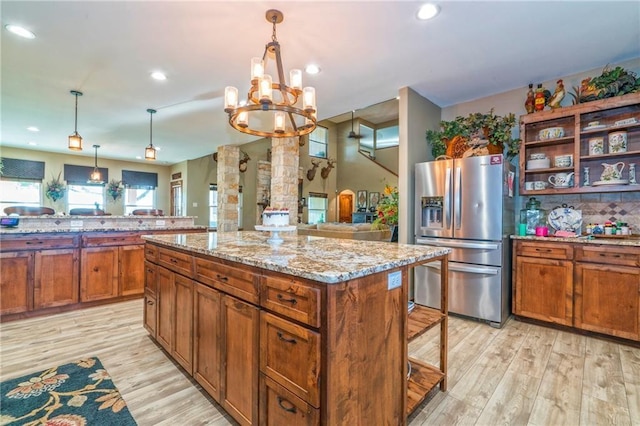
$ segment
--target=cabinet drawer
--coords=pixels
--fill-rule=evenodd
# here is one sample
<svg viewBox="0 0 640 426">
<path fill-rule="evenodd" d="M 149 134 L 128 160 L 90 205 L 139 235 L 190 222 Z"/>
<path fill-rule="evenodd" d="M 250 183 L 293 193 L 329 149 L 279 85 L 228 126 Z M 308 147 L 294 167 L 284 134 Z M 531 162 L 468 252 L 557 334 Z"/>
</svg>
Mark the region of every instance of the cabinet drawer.
<svg viewBox="0 0 640 426">
<path fill-rule="evenodd" d="M 261 397 L 260 406 L 260 414 L 261 424 L 268 426 L 279 426 L 283 425 L 294 426 L 310 426 L 319 425 L 319 410 L 300 399 L 283 387 L 269 378 L 261 374 L 260 381 L 260 393 Z"/>
<path fill-rule="evenodd" d="M 580 247 L 576 248 L 576 260 L 584 262 L 601 263 L 619 265 L 640 267 L 640 248 L 626 246 L 616 246 L 604 245 L 600 246 L 592 245 L 585 245 Z"/>
<path fill-rule="evenodd" d="M 156 280 L 157 282 L 157 277 L 156 270 L 157 266 L 149 261 L 145 260 L 144 263 L 145 272 L 144 273 L 144 285 L 145 293 L 149 293 L 155 297 L 156 293 L 157 285 Z"/>
<path fill-rule="evenodd" d="M 1 240 L 0 249 L 1 252 L 24 250 L 59 249 L 66 248 L 73 248 L 77 247 L 79 238 L 77 235 L 69 236 L 56 236 L 44 235 L 40 236 L 32 234 L 28 236 L 3 236 Z"/>
<path fill-rule="evenodd" d="M 193 277 L 193 259 L 191 255 L 164 248 L 158 248 L 158 263 L 166 268 L 191 278 Z"/>
<path fill-rule="evenodd" d="M 132 233 L 115 232 L 113 233 L 108 233 L 93 235 L 91 234 L 82 236 L 82 242 L 84 247 L 98 247 L 109 246 L 130 245 L 143 244 L 143 240 L 140 238 L 140 234 Z"/>
<path fill-rule="evenodd" d="M 143 321 L 144 326 L 154 339 L 156 338 L 156 323 L 157 313 L 156 300 L 155 295 L 150 294 L 149 292 L 145 292 L 144 301 L 145 305 L 143 315 L 144 316 Z"/>
<path fill-rule="evenodd" d="M 158 247 L 147 243 L 146 245 L 145 243 L 145 259 L 151 262 L 156 263 L 158 262 Z"/>
<path fill-rule="evenodd" d="M 261 311 L 260 316 L 260 369 L 265 375 L 286 388 L 295 395 L 315 407 L 319 407 L 320 399 L 319 391 L 320 363 L 320 334 L 271 314 Z"/>
<path fill-rule="evenodd" d="M 255 274 L 248 269 L 233 267 L 211 260 L 195 257 L 194 263 L 196 280 L 209 285 L 224 292 L 254 304 L 259 304 L 259 276 Z"/>
<path fill-rule="evenodd" d="M 278 313 L 295 320 L 317 328 L 320 326 L 320 313 L 321 293 L 319 289 L 310 286 L 294 279 L 279 278 L 268 276 L 263 276 L 262 281 L 261 306 L 274 312 Z"/>
<path fill-rule="evenodd" d="M 527 241 L 517 241 L 516 248 L 516 255 L 521 256 L 536 257 L 550 259 L 573 260 L 573 248 L 571 244 L 553 243 L 549 243 L 534 241 L 529 242 Z"/>
</svg>

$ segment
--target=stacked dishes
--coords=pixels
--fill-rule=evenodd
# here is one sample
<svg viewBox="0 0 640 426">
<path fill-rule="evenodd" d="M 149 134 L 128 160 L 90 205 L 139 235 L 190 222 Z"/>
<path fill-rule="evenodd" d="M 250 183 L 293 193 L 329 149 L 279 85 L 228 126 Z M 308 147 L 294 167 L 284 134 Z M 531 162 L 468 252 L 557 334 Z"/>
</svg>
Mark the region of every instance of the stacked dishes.
<svg viewBox="0 0 640 426">
<path fill-rule="evenodd" d="M 528 170 L 532 170 L 548 168 L 550 167 L 550 159 L 546 157 L 545 153 L 535 153 L 530 155 L 530 159 L 527 161 L 526 168 Z"/>
<path fill-rule="evenodd" d="M 564 135 L 564 129 L 561 127 L 552 127 L 550 128 L 542 129 L 539 133 L 539 140 L 544 140 L 562 138 Z"/>
</svg>

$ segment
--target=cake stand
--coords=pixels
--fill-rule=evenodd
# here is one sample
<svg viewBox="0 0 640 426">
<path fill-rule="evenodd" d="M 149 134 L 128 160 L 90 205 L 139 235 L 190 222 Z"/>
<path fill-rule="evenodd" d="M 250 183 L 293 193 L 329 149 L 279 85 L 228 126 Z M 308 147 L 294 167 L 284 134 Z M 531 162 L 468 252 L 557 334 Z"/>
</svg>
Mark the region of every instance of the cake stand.
<svg viewBox="0 0 640 426">
<path fill-rule="evenodd" d="M 255 229 L 259 231 L 271 231 L 271 236 L 267 240 L 268 243 L 275 244 L 279 244 L 283 242 L 283 239 L 280 237 L 279 232 L 288 232 L 296 230 L 296 225 L 282 226 L 269 226 L 255 225 Z"/>
</svg>

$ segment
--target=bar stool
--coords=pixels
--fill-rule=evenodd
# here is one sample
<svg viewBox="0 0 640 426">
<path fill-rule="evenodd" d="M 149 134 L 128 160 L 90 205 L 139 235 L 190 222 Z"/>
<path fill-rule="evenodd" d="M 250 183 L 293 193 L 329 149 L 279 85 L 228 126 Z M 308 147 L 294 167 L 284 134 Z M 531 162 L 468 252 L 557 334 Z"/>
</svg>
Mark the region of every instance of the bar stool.
<svg viewBox="0 0 640 426">
<path fill-rule="evenodd" d="M 12 206 L 4 208 L 4 213 L 8 215 L 13 214 L 17 214 L 21 216 L 32 216 L 51 215 L 55 214 L 55 210 L 51 208 L 46 207 L 26 206 Z"/>
<path fill-rule="evenodd" d="M 132 212 L 133 215 L 138 215 L 157 216 L 163 216 L 163 210 L 157 209 L 137 209 L 133 211 Z"/>
</svg>

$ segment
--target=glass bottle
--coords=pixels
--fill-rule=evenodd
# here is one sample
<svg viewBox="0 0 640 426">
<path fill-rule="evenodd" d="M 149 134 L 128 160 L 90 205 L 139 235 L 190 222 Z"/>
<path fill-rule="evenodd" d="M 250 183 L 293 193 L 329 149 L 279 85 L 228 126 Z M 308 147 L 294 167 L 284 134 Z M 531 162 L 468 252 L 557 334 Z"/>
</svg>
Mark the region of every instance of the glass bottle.
<svg viewBox="0 0 640 426">
<path fill-rule="evenodd" d="M 546 211 L 540 208 L 541 202 L 535 199 L 535 197 L 531 197 L 527 203 L 525 208 L 520 211 L 520 223 L 526 224 L 526 235 L 535 235 L 535 231 L 537 226 L 546 226 Z"/>
<path fill-rule="evenodd" d="M 535 92 L 534 103 L 534 110 L 537 111 L 543 111 L 545 106 L 546 100 L 545 101 L 544 90 L 542 84 L 538 84 Z"/>
<path fill-rule="evenodd" d="M 533 89 L 533 85 L 531 82 L 528 86 L 528 90 L 526 99 L 525 104 L 525 108 L 528 114 L 533 113 L 535 109 L 535 95 Z"/>
</svg>

